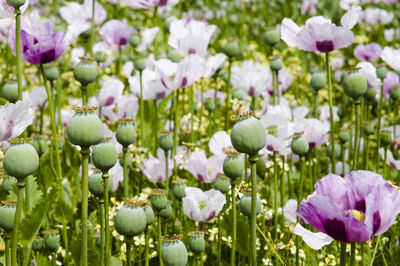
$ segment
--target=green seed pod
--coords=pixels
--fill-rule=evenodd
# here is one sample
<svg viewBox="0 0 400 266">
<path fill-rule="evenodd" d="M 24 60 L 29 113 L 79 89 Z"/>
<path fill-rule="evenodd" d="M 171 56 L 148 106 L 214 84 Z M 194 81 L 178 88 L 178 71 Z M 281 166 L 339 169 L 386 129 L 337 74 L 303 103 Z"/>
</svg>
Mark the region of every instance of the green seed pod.
<svg viewBox="0 0 400 266">
<path fill-rule="evenodd" d="M 147 202 L 146 203 L 143 208 L 146 218 L 146 226 L 152 225 L 154 222 L 155 216 L 153 210 L 149 204 L 151 203 Z"/>
<path fill-rule="evenodd" d="M 392 140 L 392 132 L 388 130 L 381 130 L 380 139 L 382 146 L 387 146 L 391 144 Z"/>
<path fill-rule="evenodd" d="M 369 88 L 368 88 L 364 96 L 367 101 L 371 102 L 375 100 L 377 92 L 376 88 L 372 87 L 371 87 Z"/>
<path fill-rule="evenodd" d="M 167 203 L 166 190 L 162 189 L 153 189 L 152 192 L 151 199 L 150 197 L 152 207 L 158 211 L 159 211 L 167 207 Z"/>
<path fill-rule="evenodd" d="M 385 66 L 381 66 L 377 68 L 376 69 L 376 73 L 379 79 L 380 78 L 382 80 L 386 78 L 387 74 L 387 68 Z"/>
<path fill-rule="evenodd" d="M 135 141 L 136 135 L 136 130 L 132 122 L 134 121 L 130 120 L 120 120 L 117 127 L 116 134 L 116 138 L 119 143 L 124 147 L 128 147 L 130 145 Z"/>
<path fill-rule="evenodd" d="M 273 58 L 270 63 L 270 67 L 272 71 L 278 71 L 282 69 L 283 67 L 283 61 L 279 58 Z"/>
<path fill-rule="evenodd" d="M 265 31 L 262 37 L 264 42 L 268 45 L 272 47 L 276 46 L 280 41 L 280 35 L 278 30 L 274 29 L 270 29 L 266 31 Z"/>
<path fill-rule="evenodd" d="M 309 150 L 309 144 L 305 137 L 301 135 L 303 134 L 301 133 L 297 134 L 296 133 L 294 137 L 292 140 L 291 145 L 291 149 L 293 153 L 299 156 L 302 156 L 306 154 Z"/>
<path fill-rule="evenodd" d="M 316 90 L 316 92 L 325 87 L 327 83 L 327 79 L 325 73 L 319 72 L 315 72 L 317 73 L 313 73 L 310 83 L 310 85 L 315 92 Z"/>
<path fill-rule="evenodd" d="M 33 251 L 37 252 L 41 250 L 43 246 L 43 238 L 42 238 L 39 236 L 35 236 L 35 237 L 32 243 L 31 247 Z"/>
<path fill-rule="evenodd" d="M 205 249 L 205 243 L 204 236 L 204 232 L 200 231 L 196 231 L 188 233 L 189 237 L 189 250 L 194 253 L 197 254 L 198 254 L 204 251 Z"/>
<path fill-rule="evenodd" d="M 28 176 L 37 170 L 39 163 L 39 158 L 38 154 L 35 149 L 31 144 L 27 143 L 28 139 L 16 139 L 10 140 L 11 146 L 7 150 L 4 156 L 3 161 L 3 168 L 7 174 L 16 178 L 20 181 L 24 180 Z"/>
<path fill-rule="evenodd" d="M 92 175 L 89 177 L 88 182 L 88 186 L 90 193 L 99 198 L 103 198 L 104 194 L 104 181 L 102 177 L 102 173 L 99 169 L 95 169 Z M 113 187 L 113 179 L 109 178 L 107 184 L 108 182 L 108 192 L 111 192 Z"/>
<path fill-rule="evenodd" d="M 167 55 L 167 58 L 171 61 L 177 63 L 179 63 L 182 59 L 182 55 L 176 50 L 170 50 Z"/>
<path fill-rule="evenodd" d="M 241 155 L 237 152 L 232 148 L 233 149 L 227 149 L 226 152 L 227 157 L 225 159 L 223 163 L 223 171 L 225 175 L 233 180 L 237 179 L 237 178 L 242 176 L 244 171 L 244 159 L 240 156 Z"/>
<path fill-rule="evenodd" d="M 139 201 L 136 201 L 132 199 L 126 199 L 125 202 L 126 205 L 119 209 L 115 217 L 114 224 L 115 222 L 115 228 L 117 232 L 125 237 L 130 238 L 139 235 L 144 232 L 147 224 L 146 215 L 142 207 L 143 202 Z"/>
<path fill-rule="evenodd" d="M 237 15 L 235 14 L 231 14 L 228 18 L 229 24 L 236 25 L 239 21 L 239 19 Z"/>
<path fill-rule="evenodd" d="M 229 178 L 228 178 L 224 175 L 223 174 L 219 174 L 217 179 L 216 180 L 214 184 L 214 188 L 225 194 L 226 193 L 229 191 L 230 186 L 230 182 Z"/>
<path fill-rule="evenodd" d="M 374 127 L 373 123 L 369 122 L 370 121 L 365 121 L 363 124 L 362 128 L 364 133 L 367 135 L 372 135 L 374 132 Z"/>
<path fill-rule="evenodd" d="M 145 58 L 139 57 L 134 60 L 135 69 L 140 72 L 144 70 L 146 67 L 146 60 L 144 59 Z"/>
<path fill-rule="evenodd" d="M 229 40 L 224 46 L 223 45 L 222 52 L 229 57 L 233 57 L 237 56 L 240 52 L 240 50 L 238 42 L 233 40 Z"/>
<path fill-rule="evenodd" d="M 107 171 L 115 165 L 118 159 L 117 152 L 117 151 L 114 144 L 110 142 L 109 143 L 110 138 L 105 138 L 103 142 L 94 146 L 93 148 L 91 158 L 92 156 L 92 161 L 96 168 L 97 168 L 103 171 Z"/>
<path fill-rule="evenodd" d="M 12 103 L 14 103 L 18 101 L 18 85 L 16 81 L 9 81 L 5 82 L 2 88 L 2 96 L 7 100 Z"/>
<path fill-rule="evenodd" d="M 252 200 L 251 191 L 247 189 L 244 193 L 240 200 L 239 205 L 240 212 L 244 215 L 248 217 L 252 216 L 251 215 L 251 204 Z M 262 206 L 261 201 L 258 195 L 257 194 L 256 201 L 256 215 L 258 215 L 261 211 Z"/>
<path fill-rule="evenodd" d="M 349 131 L 345 130 L 340 130 L 342 131 L 339 131 L 338 137 L 340 142 L 343 144 L 349 141 L 350 137 Z M 335 148 L 336 150 L 336 147 Z"/>
<path fill-rule="evenodd" d="M 60 74 L 59 72 L 58 65 L 57 63 L 49 63 L 51 64 L 47 64 L 44 68 L 44 74 L 46 79 L 50 81 L 54 81 L 57 80 Z"/>
<path fill-rule="evenodd" d="M 235 89 L 234 91 L 233 89 L 232 96 L 234 99 L 243 100 L 245 98 L 245 94 L 244 94 L 243 90 L 239 89 Z"/>
<path fill-rule="evenodd" d="M 340 106 L 337 113 L 340 118 L 343 118 L 346 114 L 347 112 L 345 107 L 341 106 Z"/>
<path fill-rule="evenodd" d="M 266 131 L 262 123 L 257 119 L 252 116 L 245 115 L 245 118 L 238 120 L 233 127 L 230 135 L 232 144 L 235 149 L 239 152 L 249 154 L 250 156 L 258 153 L 266 144 Z"/>
<path fill-rule="evenodd" d="M 140 45 L 142 41 L 141 36 L 138 34 L 133 34 L 131 35 L 129 41 L 131 46 L 132 45 L 134 47 L 136 47 Z"/>
<path fill-rule="evenodd" d="M 82 86 L 86 86 L 96 80 L 99 74 L 95 61 L 93 58 L 84 57 L 80 57 L 81 61 L 74 67 L 74 76 L 76 80 L 82 84 Z"/>
<path fill-rule="evenodd" d="M 171 133 L 171 131 L 161 131 L 159 134 L 158 145 L 159 143 L 160 148 L 161 148 L 166 152 L 173 148 L 173 139 Z"/>
<path fill-rule="evenodd" d="M 18 9 L 25 4 L 26 0 L 6 0 L 7 4 L 10 6 L 16 8 L 14 9 Z"/>
<path fill-rule="evenodd" d="M 96 52 L 96 55 L 95 53 L 94 58 L 98 64 L 105 62 L 106 58 L 104 53 L 100 52 Z"/>
<path fill-rule="evenodd" d="M 45 236 L 44 240 L 46 248 L 52 252 L 56 253 L 60 247 L 58 235 L 57 237 L 58 230 L 48 230 L 43 233 L 47 236 Z"/>
<path fill-rule="evenodd" d="M 182 200 L 186 195 L 185 191 L 186 185 L 186 180 L 184 180 L 179 178 L 173 181 L 173 183 L 174 183 L 172 188 L 172 192 L 175 198 L 179 199 L 177 200 Z"/>
<path fill-rule="evenodd" d="M 256 163 L 256 172 L 259 177 L 262 178 L 264 177 L 267 171 L 267 169 L 266 165 L 264 161 L 261 157 L 259 157 Z"/>
<path fill-rule="evenodd" d="M 87 148 L 92 145 L 98 144 L 102 141 L 104 133 L 104 129 L 103 124 L 99 118 L 94 112 L 97 108 L 95 107 L 83 107 L 81 108 L 75 108 L 76 113 L 70 120 L 67 126 L 67 135 L 69 140 L 72 144 Z"/>
<path fill-rule="evenodd" d="M 343 82 L 343 88 L 346 95 L 357 101 L 358 99 L 366 93 L 368 87 L 366 78 L 363 74 L 359 72 L 355 69 L 357 71 L 350 72 L 344 77 Z"/>
<path fill-rule="evenodd" d="M 171 204 L 168 202 L 166 207 L 161 210 L 160 210 L 159 214 L 162 218 L 166 219 L 172 216 L 173 212 Z"/>
<path fill-rule="evenodd" d="M 16 210 L 16 202 L 12 201 L 4 201 L 2 202 L 4 205 L 0 207 L 0 228 L 7 232 L 11 232 L 14 226 L 14 222 Z"/>
<path fill-rule="evenodd" d="M 205 107 L 208 112 L 210 112 L 210 113 L 214 111 L 216 107 L 215 104 L 214 99 L 213 99 L 209 98 L 211 99 L 206 99 L 205 103 Z"/>
<path fill-rule="evenodd" d="M 188 260 L 188 255 L 186 247 L 180 239 L 183 236 L 179 235 L 172 235 L 174 236 L 163 237 L 164 243 L 162 244 L 162 248 L 161 252 L 162 260 L 165 266 L 184 266 L 187 264 Z"/>
<path fill-rule="evenodd" d="M 335 143 L 335 157 L 336 159 L 340 158 L 341 153 L 341 149 L 339 144 L 337 143 Z M 332 158 L 332 148 L 330 143 L 327 148 L 326 153 L 328 157 Z"/>
<path fill-rule="evenodd" d="M 400 96 L 400 88 L 398 87 L 393 87 L 390 92 L 390 98 L 393 100 L 397 100 Z"/>
<path fill-rule="evenodd" d="M 2 184 L 1 189 L 2 187 L 1 191 L 7 194 L 9 193 L 7 192 L 13 191 L 15 184 L 16 186 L 17 181 L 14 177 L 10 176 L 3 176 Z"/>
<path fill-rule="evenodd" d="M 33 146 L 36 150 L 39 156 L 40 157 L 48 151 L 48 148 L 46 140 L 40 137 L 36 137 L 35 139 L 34 137 L 32 144 Z"/>
</svg>

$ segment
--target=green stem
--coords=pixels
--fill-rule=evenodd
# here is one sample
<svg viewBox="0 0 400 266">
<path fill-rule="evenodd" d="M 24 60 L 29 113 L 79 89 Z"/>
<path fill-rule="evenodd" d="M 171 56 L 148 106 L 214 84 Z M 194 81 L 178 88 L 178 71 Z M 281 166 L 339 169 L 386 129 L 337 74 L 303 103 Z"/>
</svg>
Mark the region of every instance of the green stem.
<svg viewBox="0 0 400 266">
<path fill-rule="evenodd" d="M 356 265 L 355 260 L 356 246 L 356 242 L 352 242 L 354 243 L 351 243 L 351 253 L 350 262 L 350 266 L 354 266 Z"/>
<path fill-rule="evenodd" d="M 177 139 L 178 121 L 178 92 L 176 89 L 173 93 L 173 99 L 174 119 L 173 139 L 173 146 L 174 164 L 174 175 L 176 178 L 177 174 L 177 166 L 176 159 L 177 153 L 176 155 Z"/>
<path fill-rule="evenodd" d="M 248 160 L 251 166 L 251 179 L 252 191 L 251 212 L 251 225 L 250 229 L 251 243 L 251 248 L 252 266 L 258 265 L 257 264 L 257 260 L 256 239 L 256 213 L 257 185 L 256 164 L 258 158 L 258 154 L 256 153 L 257 154 L 250 155 Z"/>
<path fill-rule="evenodd" d="M 214 90 L 214 102 L 215 110 L 213 112 L 213 118 L 211 122 L 212 126 L 212 131 L 210 136 L 212 136 L 215 131 L 215 127 L 216 121 L 215 122 L 217 115 L 218 108 L 217 101 L 217 79 L 218 78 L 214 77 L 214 83 L 215 81 L 214 87 L 215 85 Z"/>
<path fill-rule="evenodd" d="M 275 74 L 275 85 L 276 83 L 275 87 L 277 100 L 276 99 L 278 106 L 280 103 L 280 98 L 279 83 L 279 72 L 275 70 L 274 72 Z"/>
<path fill-rule="evenodd" d="M 300 182 L 299 186 L 300 186 L 299 188 L 298 203 L 300 203 L 303 197 L 303 192 L 304 176 L 304 157 L 300 157 Z"/>
<path fill-rule="evenodd" d="M 235 188 L 235 184 L 231 184 L 231 191 L 232 217 L 232 227 L 233 225 L 232 232 L 232 240 L 231 259 L 231 266 L 235 266 L 236 265 L 235 261 L 235 257 L 236 239 L 236 226 L 237 228 L 236 221 L 236 201 Z"/>
<path fill-rule="evenodd" d="M 85 106 L 87 105 L 88 101 L 88 90 L 87 86 L 82 85 L 81 88 L 82 105 Z"/>
<path fill-rule="evenodd" d="M 278 186 L 277 175 L 278 170 L 277 163 L 276 152 L 273 153 L 274 172 L 274 211 L 274 215 L 273 220 L 274 218 L 274 224 L 273 239 L 276 240 L 277 238 L 277 227 L 278 221 L 277 217 L 278 201 Z"/>
<path fill-rule="evenodd" d="M 131 243 L 130 239 L 125 239 L 126 247 L 126 266 L 130 266 L 131 264 Z"/>
<path fill-rule="evenodd" d="M 264 239 L 267 244 L 268 245 L 270 249 L 272 254 L 276 256 L 280 262 L 284 265 L 284 261 L 281 258 L 276 251 L 276 250 L 272 244 L 271 245 L 272 240 L 267 238 L 264 233 L 258 225 L 257 224 L 257 229 L 258 231 Z"/>
<path fill-rule="evenodd" d="M 87 253 L 88 249 L 88 245 L 87 241 L 88 237 L 87 223 L 88 213 L 88 169 L 89 155 L 90 153 L 89 148 L 85 147 L 81 147 L 82 163 L 82 209 L 81 213 L 82 215 L 81 219 L 82 223 L 82 252 L 81 259 L 82 257 L 82 262 L 81 262 L 83 266 L 87 266 L 88 264 L 88 257 Z"/>
<path fill-rule="evenodd" d="M 205 79 L 202 79 L 200 91 L 200 95 L 201 101 L 200 99 L 201 106 L 200 104 L 199 116 L 198 135 L 198 139 L 201 140 L 201 136 L 200 132 L 202 124 L 202 123 L 204 104 L 203 105 L 204 100 L 203 95 L 204 91 L 204 87 Z"/>
<path fill-rule="evenodd" d="M 159 265 L 162 266 L 163 264 L 161 253 L 162 247 L 162 238 L 161 227 L 162 229 L 161 221 L 162 219 L 160 215 L 158 213 L 158 249 L 159 261 Z"/>
<path fill-rule="evenodd" d="M 149 266 L 149 239 L 150 233 L 146 227 L 145 234 L 145 266 Z"/>
<path fill-rule="evenodd" d="M 123 166 L 124 184 L 124 197 L 125 199 L 129 197 L 129 170 L 127 166 L 128 147 L 123 147 Z"/>
<path fill-rule="evenodd" d="M 375 171 L 378 172 L 379 168 L 379 151 L 378 153 L 380 146 L 380 140 L 381 122 L 382 110 L 384 94 L 383 92 L 384 90 L 384 85 L 382 81 L 380 96 L 381 94 L 378 109 L 378 123 L 376 131 L 377 140 L 377 147 L 375 157 L 376 164 L 376 168 Z"/>
<path fill-rule="evenodd" d="M 140 135 L 141 145 L 143 148 L 144 144 L 144 107 L 143 92 L 143 88 L 142 71 L 139 71 L 140 87 L 140 96 L 139 100 L 140 108 Z"/>
<path fill-rule="evenodd" d="M 225 113 L 225 131 L 227 131 L 229 127 L 229 116 L 230 106 L 231 91 L 230 87 L 231 71 L 232 58 L 230 57 L 228 57 L 228 80 L 226 90 L 226 100 L 225 104 L 226 108 Z"/>
<path fill-rule="evenodd" d="M 357 170 L 358 157 L 358 153 L 359 135 L 359 113 L 360 103 L 358 102 L 354 102 L 355 110 L 355 130 L 354 143 L 353 156 L 353 160 L 352 171 Z M 334 157 L 334 156 L 335 155 L 331 156 Z"/>
<path fill-rule="evenodd" d="M 102 266 L 104 265 L 104 261 L 105 253 L 104 255 L 105 244 L 104 225 L 104 199 L 100 199 L 99 201 L 100 219 L 100 265 Z"/>
<path fill-rule="evenodd" d="M 314 92 L 313 103 L 313 114 L 314 118 L 317 118 L 317 114 L 318 100 L 318 92 L 316 91 Z"/>
<path fill-rule="evenodd" d="M 5 244 L 5 264 L 6 266 L 10 266 L 11 265 L 11 261 L 10 246 L 10 238 L 8 233 L 6 233 L 4 238 Z"/>
<path fill-rule="evenodd" d="M 345 144 L 341 144 L 341 152 L 342 168 L 342 175 L 344 178 L 345 174 Z"/>
<path fill-rule="evenodd" d="M 299 266 L 299 236 L 296 235 L 295 238 L 296 253 L 295 254 L 295 265 L 298 266 Z"/>
<path fill-rule="evenodd" d="M 332 80 L 330 68 L 329 63 L 329 53 L 326 53 L 326 60 L 325 65 L 327 74 L 328 82 L 328 91 L 329 105 L 330 119 L 330 123 L 331 129 L 330 127 L 331 143 L 331 149 L 332 159 L 331 163 L 332 167 L 332 173 L 336 175 L 335 162 L 336 159 L 334 155 L 335 153 L 335 134 L 333 114 L 333 99 L 332 84 Z"/>
<path fill-rule="evenodd" d="M 217 251 L 217 265 L 220 266 L 221 266 L 221 248 L 222 248 L 221 244 L 222 240 L 221 225 L 221 215 L 218 215 L 218 234 Z"/>
<path fill-rule="evenodd" d="M 109 224 L 109 199 L 108 186 L 109 176 L 108 172 L 102 172 L 103 183 L 104 189 L 103 196 L 104 194 L 104 204 L 105 214 L 104 212 L 105 220 L 104 218 L 105 224 L 104 228 L 105 240 L 105 265 L 109 265 L 110 263 L 110 249 L 111 241 L 110 243 Z"/>
<path fill-rule="evenodd" d="M 388 178 L 387 173 L 387 146 L 385 146 L 384 149 L 384 164 L 383 173 L 384 179 L 387 179 Z"/>
<path fill-rule="evenodd" d="M 194 143 L 194 123 L 195 110 L 194 103 L 194 88 L 193 84 L 189 89 L 189 105 L 191 117 L 190 118 L 190 142 L 193 143 Z"/>
<path fill-rule="evenodd" d="M 345 266 L 346 264 L 346 244 L 347 246 L 346 242 L 341 242 L 341 246 L 340 261 L 340 266 Z"/>
<path fill-rule="evenodd" d="M 14 219 L 14 224 L 12 232 L 11 244 L 11 248 L 12 258 L 11 256 L 12 262 L 12 266 L 17 266 L 17 246 L 18 238 L 19 226 L 21 218 L 23 208 L 24 194 L 25 182 L 23 181 L 17 183 L 18 190 L 17 201 L 16 211 Z"/>
<path fill-rule="evenodd" d="M 154 143 L 154 155 L 156 155 L 158 146 L 158 111 L 157 100 L 153 100 L 154 110 L 155 112 L 153 121 L 153 125 Z"/>
<path fill-rule="evenodd" d="M 95 4 L 96 0 L 93 0 L 91 9 L 92 7 L 91 14 L 92 12 L 91 21 L 91 33 L 89 41 L 89 53 L 91 57 L 93 57 L 93 53 L 92 49 L 95 37 L 95 27 L 94 23 L 95 9 Z"/>
<path fill-rule="evenodd" d="M 15 34 L 16 38 L 16 50 L 17 70 L 17 78 L 18 94 L 18 98 L 21 102 L 22 100 L 22 71 L 21 52 L 21 10 L 18 8 L 15 9 L 16 21 L 16 30 Z"/>
<path fill-rule="evenodd" d="M 69 265 L 69 246 L 68 239 L 67 226 L 67 222 L 65 221 L 63 221 L 62 233 L 63 237 L 64 247 L 65 251 L 65 255 L 64 260 L 66 265 Z"/>
<path fill-rule="evenodd" d="M 375 259 L 378 247 L 378 246 L 380 243 L 381 235 L 379 235 L 377 240 L 375 246 L 372 258 L 370 264 L 370 266 L 373 266 L 374 259 Z"/>
</svg>

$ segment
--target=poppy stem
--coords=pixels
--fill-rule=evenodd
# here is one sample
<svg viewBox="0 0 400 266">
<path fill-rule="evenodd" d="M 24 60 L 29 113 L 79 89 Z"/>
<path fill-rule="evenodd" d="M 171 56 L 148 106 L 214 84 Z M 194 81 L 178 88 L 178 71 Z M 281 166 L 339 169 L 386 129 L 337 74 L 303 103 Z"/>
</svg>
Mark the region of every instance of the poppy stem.
<svg viewBox="0 0 400 266">
<path fill-rule="evenodd" d="M 357 170 L 358 157 L 358 153 L 359 135 L 359 116 L 360 102 L 356 101 L 354 102 L 355 112 L 355 126 L 354 124 L 355 130 L 354 143 L 353 156 L 353 160 L 352 169 L 353 171 Z M 332 156 L 334 157 L 335 155 L 333 154 Z"/>
<path fill-rule="evenodd" d="M 82 159 L 82 210 L 81 215 L 82 215 L 81 219 L 82 223 L 82 253 L 81 257 L 82 261 L 80 265 L 87 266 L 88 261 L 87 252 L 87 240 L 88 236 L 87 232 L 88 232 L 87 228 L 88 206 L 88 168 L 89 156 L 90 152 L 88 147 L 82 147 L 81 151 Z"/>
<path fill-rule="evenodd" d="M 110 257 L 110 245 L 109 224 L 109 197 L 108 188 L 109 176 L 108 172 L 103 172 L 102 174 L 104 189 L 104 200 L 105 220 L 104 218 L 105 224 L 104 228 L 105 240 L 105 265 L 109 265 Z"/>
<path fill-rule="evenodd" d="M 325 63 L 328 81 L 328 92 L 329 104 L 330 122 L 330 126 L 331 146 L 331 152 L 332 156 L 331 159 L 331 163 L 332 167 L 331 167 L 333 175 L 334 174 L 336 174 L 335 163 L 336 160 L 335 155 L 335 135 L 333 109 L 333 99 L 332 84 L 332 80 L 330 68 L 329 63 L 329 53 L 325 53 L 326 57 Z"/>
<path fill-rule="evenodd" d="M 388 179 L 387 172 L 387 146 L 385 146 L 384 149 L 384 162 L 383 175 L 384 179 L 388 180 L 386 179 Z"/>
<path fill-rule="evenodd" d="M 169 168 L 169 164 L 168 159 L 169 161 L 168 155 L 168 151 L 166 151 L 164 152 L 165 160 L 165 169 L 166 185 L 167 194 L 166 192 L 167 198 L 169 194 L 170 182 L 169 174 L 168 172 Z"/>
<path fill-rule="evenodd" d="M 384 85 L 382 81 L 382 83 L 380 93 L 380 99 L 378 109 L 378 124 L 376 129 L 377 143 L 377 148 L 375 156 L 376 166 L 376 167 L 375 171 L 378 172 L 379 166 L 379 151 L 378 153 L 380 146 L 380 140 L 381 122 L 382 110 L 384 94 Z"/>
<path fill-rule="evenodd" d="M 23 181 L 17 183 L 18 190 L 16 211 L 14 219 L 14 224 L 12 232 L 11 243 L 11 250 L 12 256 L 11 258 L 12 262 L 11 266 L 16 266 L 17 264 L 17 248 L 18 238 L 19 226 L 21 218 L 23 208 L 24 194 L 25 182 Z"/>
<path fill-rule="evenodd" d="M 218 237 L 217 248 L 218 252 L 217 257 L 217 265 L 220 266 L 221 266 L 221 242 L 222 238 L 221 231 L 221 216 L 219 213 L 218 218 Z"/>
<path fill-rule="evenodd" d="M 274 214 L 274 224 L 273 239 L 276 240 L 277 240 L 277 225 L 278 221 L 277 217 L 278 201 L 278 183 L 277 179 L 278 171 L 278 167 L 277 163 L 276 152 L 273 152 L 274 173 Z"/>
<path fill-rule="evenodd" d="M 162 237 L 161 228 L 162 228 L 161 224 L 161 220 L 162 220 L 160 215 L 158 212 L 158 249 L 159 261 L 159 265 L 162 266 L 163 264 L 161 253 L 162 245 Z"/>
<path fill-rule="evenodd" d="M 125 147 L 121 150 L 123 150 L 123 167 L 124 185 L 124 198 L 128 198 L 129 196 L 129 170 L 127 165 L 128 147 Z"/>
<path fill-rule="evenodd" d="M 5 245 L 5 264 L 6 266 L 10 266 L 11 265 L 11 261 L 10 246 L 10 237 L 8 233 L 5 233 L 4 237 Z"/>
<path fill-rule="evenodd" d="M 341 242 L 341 247 L 340 262 L 340 266 L 345 266 L 346 264 L 346 245 L 348 245 L 344 242 Z"/>
<path fill-rule="evenodd" d="M 354 266 L 356 265 L 355 260 L 356 247 L 356 243 L 354 242 L 352 243 L 351 244 L 351 253 L 350 262 L 350 266 Z"/>
<path fill-rule="evenodd" d="M 176 89 L 173 93 L 173 103 L 174 117 L 174 121 L 173 140 L 173 145 L 174 171 L 174 175 L 176 178 L 177 174 L 177 166 L 176 159 L 177 153 L 176 155 L 177 141 L 178 122 L 178 97 L 178 92 Z"/>
<path fill-rule="evenodd" d="M 130 266 L 131 264 L 131 242 L 129 238 L 127 238 L 125 239 L 126 247 L 126 266 Z"/>
<path fill-rule="evenodd" d="M 257 260 L 256 239 L 256 215 L 257 189 L 256 163 L 258 159 L 258 153 L 250 155 L 249 156 L 248 160 L 251 166 L 251 180 L 252 190 L 251 211 L 250 235 L 251 243 L 251 258 L 252 266 L 256 266 L 257 264 Z"/>
<path fill-rule="evenodd" d="M 225 131 L 227 131 L 229 127 L 229 116 L 230 106 L 229 108 L 231 97 L 231 90 L 230 86 L 231 80 L 231 73 L 232 57 L 228 57 L 228 79 L 226 89 L 226 99 L 225 122 Z"/>
<path fill-rule="evenodd" d="M 140 138 L 141 142 L 140 143 L 143 148 L 144 144 L 144 109 L 143 92 L 143 88 L 142 75 L 142 71 L 139 71 L 140 87 L 140 96 L 139 100 L 140 108 Z"/>
<path fill-rule="evenodd" d="M 232 227 L 233 225 L 232 232 L 232 240 L 231 259 L 231 266 L 235 266 L 236 265 L 235 261 L 235 257 L 236 239 L 236 201 L 235 188 L 235 184 L 231 184 L 231 188 L 232 212 Z"/>
<path fill-rule="evenodd" d="M 104 253 L 105 243 L 104 224 L 104 203 L 104 199 L 100 199 L 99 201 L 100 219 L 100 265 L 104 265 L 104 259 L 105 255 Z"/>
<path fill-rule="evenodd" d="M 22 100 L 22 72 L 21 51 L 21 12 L 20 8 L 15 8 L 16 22 L 16 30 L 15 34 L 16 38 L 16 50 L 17 70 L 17 78 L 18 94 L 18 98 L 21 102 Z"/>
<path fill-rule="evenodd" d="M 150 233 L 146 227 L 145 234 L 145 266 L 149 266 L 149 239 Z"/>
</svg>

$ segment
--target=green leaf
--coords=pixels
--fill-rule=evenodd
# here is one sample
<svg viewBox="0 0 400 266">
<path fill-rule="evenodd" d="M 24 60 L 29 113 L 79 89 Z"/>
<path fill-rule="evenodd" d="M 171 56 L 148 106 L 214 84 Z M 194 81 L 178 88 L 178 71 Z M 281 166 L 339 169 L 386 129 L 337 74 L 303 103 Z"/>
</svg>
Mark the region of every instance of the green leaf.
<svg viewBox="0 0 400 266">
<path fill-rule="evenodd" d="M 19 237 L 19 242 L 24 246 L 30 246 L 33 239 L 36 235 L 39 230 L 42 223 L 44 219 L 47 215 L 46 215 L 51 204 L 55 201 L 56 197 L 56 191 L 57 190 L 53 189 L 48 192 L 46 197 L 43 197 L 38 201 L 36 205 L 24 218 L 20 226 Z"/>
<path fill-rule="evenodd" d="M 25 180 L 26 184 L 25 190 L 29 190 L 29 193 L 26 193 L 25 191 L 25 195 L 29 195 L 29 199 L 25 197 L 25 201 L 29 200 L 30 202 L 30 207 L 31 209 L 35 207 L 38 202 L 42 197 L 42 192 L 43 191 L 39 190 L 36 180 L 37 179 L 32 176 L 28 176 Z"/>
</svg>

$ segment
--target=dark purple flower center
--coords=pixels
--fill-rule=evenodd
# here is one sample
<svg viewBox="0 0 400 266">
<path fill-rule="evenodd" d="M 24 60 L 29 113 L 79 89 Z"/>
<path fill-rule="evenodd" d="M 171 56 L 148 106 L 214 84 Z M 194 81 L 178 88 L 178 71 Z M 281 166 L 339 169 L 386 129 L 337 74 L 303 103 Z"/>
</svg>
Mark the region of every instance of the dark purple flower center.
<svg viewBox="0 0 400 266">
<path fill-rule="evenodd" d="M 214 211 L 212 211 L 209 215 L 207 219 L 207 221 L 208 221 L 215 217 L 216 212 Z"/>
<path fill-rule="evenodd" d="M 323 225 L 326 233 L 330 236 L 336 240 L 343 242 L 347 242 L 347 238 L 345 226 L 343 222 L 337 219 L 328 219 L 324 221 Z"/>
<path fill-rule="evenodd" d="M 198 180 L 202 182 L 204 182 L 204 177 L 200 174 L 198 174 L 197 177 Z"/>
<path fill-rule="evenodd" d="M 373 234 L 374 234 L 379 230 L 381 223 L 381 218 L 379 212 L 380 211 L 376 211 L 373 215 Z"/>
<path fill-rule="evenodd" d="M 187 82 L 187 77 L 185 77 L 182 79 L 181 86 L 179 87 L 184 88 L 186 86 Z"/>
<path fill-rule="evenodd" d="M 55 49 L 50 49 L 52 50 L 49 50 L 45 52 L 41 55 L 41 63 L 43 64 L 51 62 L 55 59 L 56 54 L 55 53 Z"/>
<path fill-rule="evenodd" d="M 327 40 L 323 41 L 317 41 L 316 44 L 317 50 L 321 52 L 326 53 L 334 50 L 334 46 L 332 41 L 330 40 Z"/>
<path fill-rule="evenodd" d="M 104 106 L 108 106 L 112 104 L 114 101 L 114 97 L 113 96 L 109 96 L 106 101 L 105 100 Z"/>
<path fill-rule="evenodd" d="M 249 94 L 250 96 L 254 96 L 255 90 L 254 86 L 250 86 L 249 90 Z"/>
<path fill-rule="evenodd" d="M 128 42 L 127 38 L 123 37 L 121 37 L 119 41 L 119 45 L 126 45 Z"/>
<path fill-rule="evenodd" d="M 157 100 L 161 99 L 165 97 L 165 92 L 158 92 L 155 97 L 156 97 L 156 101 Z"/>
</svg>

